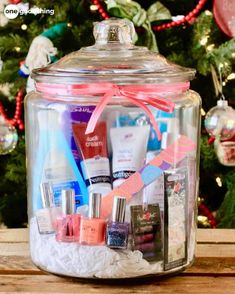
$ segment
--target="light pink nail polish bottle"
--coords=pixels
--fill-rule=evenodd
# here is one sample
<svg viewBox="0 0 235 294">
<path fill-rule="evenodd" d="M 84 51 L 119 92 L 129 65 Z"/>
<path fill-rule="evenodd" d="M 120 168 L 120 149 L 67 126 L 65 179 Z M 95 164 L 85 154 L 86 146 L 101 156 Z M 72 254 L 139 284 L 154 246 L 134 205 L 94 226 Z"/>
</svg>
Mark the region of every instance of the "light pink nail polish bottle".
<svg viewBox="0 0 235 294">
<path fill-rule="evenodd" d="M 81 244 L 90 245 L 103 245 L 105 242 L 105 238 L 106 222 L 105 220 L 100 218 L 101 200 L 102 195 L 99 193 L 91 193 L 89 197 L 89 209 L 88 218 L 82 217 L 81 220 L 81 225 L 80 242 Z"/>
</svg>

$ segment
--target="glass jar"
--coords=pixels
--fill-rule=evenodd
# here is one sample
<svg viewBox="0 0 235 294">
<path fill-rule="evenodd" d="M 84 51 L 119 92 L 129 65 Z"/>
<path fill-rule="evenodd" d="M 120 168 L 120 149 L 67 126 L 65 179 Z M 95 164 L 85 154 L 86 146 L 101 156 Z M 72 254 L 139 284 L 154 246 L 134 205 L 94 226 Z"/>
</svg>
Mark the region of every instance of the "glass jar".
<svg viewBox="0 0 235 294">
<path fill-rule="evenodd" d="M 198 185 L 200 108 L 201 104 L 199 95 L 189 88 L 189 83 L 196 71 L 170 63 L 161 55 L 151 52 L 147 48 L 134 46 L 132 42 L 134 27 L 130 21 L 119 19 L 111 19 L 96 24 L 94 28 L 95 45 L 72 53 L 64 57 L 56 63 L 41 69 L 33 70 L 32 77 L 35 81 L 35 90 L 28 94 L 26 100 L 26 137 L 27 161 L 28 202 L 30 237 L 30 249 L 33 262 L 40 268 L 49 272 L 68 276 L 90 278 L 127 278 L 151 275 L 165 275 L 180 271 L 190 265 L 194 259 Z"/>
</svg>

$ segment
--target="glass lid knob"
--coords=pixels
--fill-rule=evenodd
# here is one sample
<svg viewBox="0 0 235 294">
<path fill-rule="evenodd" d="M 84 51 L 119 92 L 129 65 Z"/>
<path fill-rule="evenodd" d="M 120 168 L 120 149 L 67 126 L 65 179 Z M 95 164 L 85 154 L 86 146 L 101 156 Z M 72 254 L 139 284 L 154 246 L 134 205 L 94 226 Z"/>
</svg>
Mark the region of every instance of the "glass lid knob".
<svg viewBox="0 0 235 294">
<path fill-rule="evenodd" d="M 96 41 L 95 45 L 115 44 L 132 45 L 135 32 L 134 26 L 132 22 L 126 19 L 123 19 L 111 18 L 109 19 L 95 24 L 93 32 Z"/>
</svg>

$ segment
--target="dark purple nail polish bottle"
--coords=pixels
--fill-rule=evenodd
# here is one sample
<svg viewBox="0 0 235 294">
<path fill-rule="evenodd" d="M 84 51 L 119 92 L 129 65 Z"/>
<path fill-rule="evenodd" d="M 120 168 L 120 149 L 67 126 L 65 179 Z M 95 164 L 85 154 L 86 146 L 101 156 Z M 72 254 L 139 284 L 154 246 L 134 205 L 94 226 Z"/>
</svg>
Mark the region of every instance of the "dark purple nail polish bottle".
<svg viewBox="0 0 235 294">
<path fill-rule="evenodd" d="M 124 222 L 125 220 L 126 202 L 126 198 L 117 196 L 114 198 L 112 214 L 112 221 L 109 221 L 107 225 L 106 238 L 107 247 L 119 249 L 125 249 L 127 246 L 128 242 L 128 238 L 129 224 Z"/>
</svg>

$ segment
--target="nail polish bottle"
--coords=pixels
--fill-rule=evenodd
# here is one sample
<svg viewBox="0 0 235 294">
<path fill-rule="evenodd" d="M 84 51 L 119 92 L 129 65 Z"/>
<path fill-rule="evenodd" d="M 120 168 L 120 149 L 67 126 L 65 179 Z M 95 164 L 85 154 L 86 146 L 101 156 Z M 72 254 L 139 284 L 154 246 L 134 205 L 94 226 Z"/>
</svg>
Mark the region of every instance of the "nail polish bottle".
<svg viewBox="0 0 235 294">
<path fill-rule="evenodd" d="M 49 182 L 44 182 L 46 183 L 41 183 L 40 187 L 41 193 L 42 209 L 37 210 L 35 213 L 37 221 L 39 232 L 41 234 L 47 234 L 54 233 L 55 231 L 56 223 L 56 219 L 61 213 L 61 209 L 60 207 L 56 207 L 54 203 L 54 197 L 52 187 Z"/>
<path fill-rule="evenodd" d="M 48 182 L 47 182 L 40 184 L 41 194 L 42 195 L 44 195 L 42 201 L 46 207 L 48 205 L 50 209 L 50 212 L 52 221 L 52 225 L 54 229 L 55 232 L 56 228 L 56 221 L 59 216 L 61 216 L 62 212 L 61 206 L 57 206 L 55 205 L 54 196 L 52 185 Z"/>
<path fill-rule="evenodd" d="M 62 216 L 58 217 L 57 220 L 57 226 L 56 239 L 57 241 L 68 242 L 79 242 L 80 236 L 80 227 L 81 215 L 75 213 L 75 193 L 73 189 L 65 189 L 67 190 L 62 190 L 61 194 L 62 212 Z"/>
<path fill-rule="evenodd" d="M 89 205 L 88 218 L 82 217 L 81 222 L 80 243 L 86 245 L 103 245 L 105 242 L 105 234 L 106 224 L 105 220 L 100 218 L 101 200 L 102 195 L 99 193 L 91 193 L 89 196 Z"/>
<path fill-rule="evenodd" d="M 117 248 L 123 249 L 127 248 L 128 240 L 128 238 L 129 224 L 124 222 L 125 220 L 126 202 L 126 198 L 117 196 L 114 198 L 112 214 L 112 220 L 108 222 L 107 226 L 106 235 L 106 243 L 108 247 L 119 249 Z"/>
</svg>

